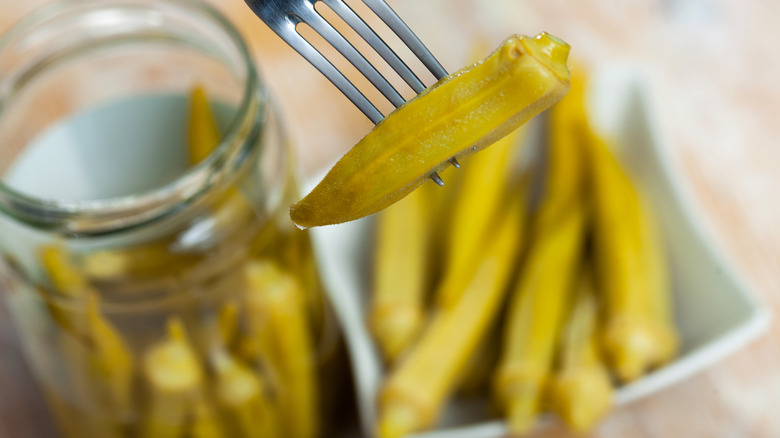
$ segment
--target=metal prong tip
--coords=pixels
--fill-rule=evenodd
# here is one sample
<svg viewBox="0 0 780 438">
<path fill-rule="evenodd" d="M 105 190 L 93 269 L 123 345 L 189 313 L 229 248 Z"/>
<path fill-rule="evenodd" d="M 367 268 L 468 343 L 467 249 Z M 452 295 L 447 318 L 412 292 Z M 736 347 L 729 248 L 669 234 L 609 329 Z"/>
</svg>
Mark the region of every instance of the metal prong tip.
<svg viewBox="0 0 780 438">
<path fill-rule="evenodd" d="M 444 182 L 438 174 L 439 173 L 434 172 L 434 173 L 430 175 L 430 179 L 431 179 L 438 185 L 442 187 L 444 186 Z"/>
<path fill-rule="evenodd" d="M 452 165 L 454 167 L 460 169 L 460 164 L 457 160 L 457 159 L 453 157 L 449 161 Z"/>
</svg>

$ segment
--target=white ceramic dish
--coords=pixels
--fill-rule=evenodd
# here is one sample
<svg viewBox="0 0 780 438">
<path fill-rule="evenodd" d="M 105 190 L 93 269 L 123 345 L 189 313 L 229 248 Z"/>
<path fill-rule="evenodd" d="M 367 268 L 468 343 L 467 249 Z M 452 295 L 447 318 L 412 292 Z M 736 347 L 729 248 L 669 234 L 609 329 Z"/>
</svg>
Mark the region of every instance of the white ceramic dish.
<svg viewBox="0 0 780 438">
<path fill-rule="evenodd" d="M 694 206 L 694 202 L 675 165 L 670 159 L 664 138 L 654 118 L 654 105 L 644 82 L 629 68 L 611 67 L 595 73 L 589 106 L 597 126 L 616 140 L 617 154 L 653 203 L 661 224 L 672 270 L 676 318 L 682 337 L 682 352 L 674 362 L 617 391 L 617 404 L 622 405 L 657 391 L 685 378 L 744 346 L 768 327 L 770 318 L 715 244 L 708 226 Z M 371 436 L 376 415 L 376 395 L 384 375 L 382 363 L 366 327 L 363 311 L 368 303 L 373 219 L 369 217 L 355 222 L 313 230 L 315 250 L 324 282 L 344 330 L 354 370 L 361 425 L 365 436 Z M 415 435 L 419 438 L 497 438 L 505 435 L 506 430 L 502 422 L 486 415 L 485 403 L 461 404 L 455 402 L 448 407 L 436 430 Z"/>
</svg>

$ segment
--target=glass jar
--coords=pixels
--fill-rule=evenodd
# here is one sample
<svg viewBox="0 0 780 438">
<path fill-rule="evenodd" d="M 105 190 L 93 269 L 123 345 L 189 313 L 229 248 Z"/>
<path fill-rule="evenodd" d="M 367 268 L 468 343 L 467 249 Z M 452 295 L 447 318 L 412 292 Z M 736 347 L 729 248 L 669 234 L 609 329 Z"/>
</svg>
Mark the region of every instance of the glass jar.
<svg viewBox="0 0 780 438">
<path fill-rule="evenodd" d="M 307 233 L 293 227 L 286 210 L 297 195 L 291 153 L 241 36 L 219 13 L 204 4 L 185 0 L 79 0 L 57 2 L 29 16 L 0 39 L 0 242 L 3 294 L 20 334 L 22 348 L 65 437 L 314 437 L 327 435 L 325 408 L 339 406 L 346 377 L 339 331 L 319 284 Z M 192 163 L 187 145 L 201 132 L 187 116 L 196 106 L 192 91 L 196 86 L 206 91 L 220 139 L 205 159 Z"/>
</svg>

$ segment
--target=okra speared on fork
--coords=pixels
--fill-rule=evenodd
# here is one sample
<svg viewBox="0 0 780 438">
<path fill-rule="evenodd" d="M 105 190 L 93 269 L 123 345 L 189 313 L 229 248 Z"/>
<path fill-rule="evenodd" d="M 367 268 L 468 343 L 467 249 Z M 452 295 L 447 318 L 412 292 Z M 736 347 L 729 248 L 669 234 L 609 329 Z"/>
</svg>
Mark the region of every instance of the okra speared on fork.
<svg viewBox="0 0 780 438">
<path fill-rule="evenodd" d="M 427 180 L 429 176 L 444 169 L 452 159 L 473 153 L 484 148 L 513 131 L 532 117 L 557 102 L 568 91 L 569 75 L 566 62 L 570 46 L 551 35 L 543 33 L 534 38 L 515 36 L 508 39 L 490 56 L 443 79 L 401 106 L 383 120 L 339 161 L 312 192 L 291 207 L 291 217 L 298 226 L 308 227 L 332 224 L 353 220 L 376 212 L 401 199 Z"/>
</svg>

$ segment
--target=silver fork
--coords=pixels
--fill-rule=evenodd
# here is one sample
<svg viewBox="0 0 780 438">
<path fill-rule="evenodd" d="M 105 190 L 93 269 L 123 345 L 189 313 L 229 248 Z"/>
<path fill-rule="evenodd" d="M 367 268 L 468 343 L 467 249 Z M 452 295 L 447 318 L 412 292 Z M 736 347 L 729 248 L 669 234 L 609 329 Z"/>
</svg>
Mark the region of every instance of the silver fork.
<svg viewBox="0 0 780 438">
<path fill-rule="evenodd" d="M 297 31 L 298 24 L 306 23 L 347 59 L 396 108 L 405 102 L 402 96 L 378 70 L 340 33 L 315 9 L 316 2 L 322 1 L 371 46 L 416 93 L 422 92 L 426 87 L 410 68 L 370 26 L 342 0 L 245 0 L 247 4 L 261 20 L 324 75 L 362 112 L 376 125 L 385 117 L 355 85 Z M 369 8 L 390 28 L 434 76 L 438 80 L 447 76 L 447 72 L 420 40 L 384 0 L 360 0 Z M 439 175 L 435 172 L 429 177 L 440 186 L 445 185 Z M 454 167 L 459 168 L 459 164 L 454 158 L 449 161 Z"/>
</svg>

